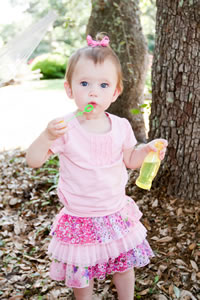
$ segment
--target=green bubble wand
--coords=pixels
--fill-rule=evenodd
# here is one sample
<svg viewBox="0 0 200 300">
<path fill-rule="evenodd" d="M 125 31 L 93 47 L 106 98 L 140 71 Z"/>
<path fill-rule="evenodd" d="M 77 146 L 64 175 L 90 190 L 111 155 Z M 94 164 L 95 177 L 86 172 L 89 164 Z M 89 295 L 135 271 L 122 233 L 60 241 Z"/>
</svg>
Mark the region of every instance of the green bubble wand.
<svg viewBox="0 0 200 300">
<path fill-rule="evenodd" d="M 83 115 L 84 112 L 89 112 L 93 110 L 94 108 L 92 104 L 89 104 L 85 106 L 84 111 L 81 111 L 76 114 L 76 115 L 71 118 L 67 120 L 66 121 L 68 122 L 77 117 L 81 115 Z M 64 121 L 60 121 L 60 123 L 64 122 Z"/>
</svg>

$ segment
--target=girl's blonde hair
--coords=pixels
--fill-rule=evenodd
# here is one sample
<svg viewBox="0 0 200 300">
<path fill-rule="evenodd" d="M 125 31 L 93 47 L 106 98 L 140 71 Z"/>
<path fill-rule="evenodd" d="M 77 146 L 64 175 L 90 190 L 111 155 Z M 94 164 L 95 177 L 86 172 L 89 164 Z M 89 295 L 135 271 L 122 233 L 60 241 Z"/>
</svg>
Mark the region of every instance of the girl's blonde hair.
<svg viewBox="0 0 200 300">
<path fill-rule="evenodd" d="M 66 80 L 69 84 L 71 88 L 71 86 L 72 78 L 75 67 L 80 58 L 84 56 L 85 57 L 92 60 L 95 64 L 99 64 L 103 63 L 106 59 L 111 59 L 111 60 L 114 64 L 116 67 L 117 75 L 118 79 L 117 84 L 117 88 L 120 93 L 122 93 L 123 89 L 123 79 L 121 65 L 119 59 L 115 53 L 110 47 L 111 46 L 102 47 L 104 46 L 97 46 L 95 47 L 87 46 L 77 50 L 70 58 L 68 62 L 68 64 L 66 72 Z M 96 38 L 99 41 L 103 39 L 103 38 L 102 34 L 98 34 Z"/>
</svg>

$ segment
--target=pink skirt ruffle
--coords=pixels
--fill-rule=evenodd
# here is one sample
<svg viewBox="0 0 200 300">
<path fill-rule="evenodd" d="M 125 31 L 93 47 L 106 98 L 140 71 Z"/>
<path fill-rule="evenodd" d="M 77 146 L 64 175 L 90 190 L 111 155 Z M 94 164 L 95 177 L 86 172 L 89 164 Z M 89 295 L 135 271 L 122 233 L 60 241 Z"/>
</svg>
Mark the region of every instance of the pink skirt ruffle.
<svg viewBox="0 0 200 300">
<path fill-rule="evenodd" d="M 153 257 L 153 253 L 146 239 L 146 230 L 139 220 L 142 214 L 133 200 L 127 197 L 127 204 L 121 211 L 104 217 L 77 217 L 66 214 L 63 208 L 56 218 L 51 232 L 52 238 L 49 247 L 48 252 L 53 261 L 50 270 L 50 277 L 55 280 L 65 280 L 67 287 L 85 287 L 89 285 L 89 280 L 93 278 L 104 279 L 107 274 L 112 274 L 115 272 L 124 272 L 129 269 L 135 267 L 141 267 L 149 263 L 149 257 Z"/>
</svg>

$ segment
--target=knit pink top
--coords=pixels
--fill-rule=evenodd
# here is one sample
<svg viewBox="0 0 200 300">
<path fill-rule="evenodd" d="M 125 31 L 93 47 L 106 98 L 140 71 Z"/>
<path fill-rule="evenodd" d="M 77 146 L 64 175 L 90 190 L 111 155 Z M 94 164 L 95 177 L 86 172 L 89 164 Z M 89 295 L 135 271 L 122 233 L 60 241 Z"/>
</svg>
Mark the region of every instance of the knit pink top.
<svg viewBox="0 0 200 300">
<path fill-rule="evenodd" d="M 111 123 L 111 129 L 108 133 L 100 134 L 92 133 L 87 131 L 80 125 L 79 121 L 75 118 L 68 123 L 68 130 L 66 134 L 54 142 L 50 149 L 54 153 L 58 153 L 60 161 L 60 174 L 58 186 L 58 195 L 65 208 L 65 212 L 69 215 L 87 217 L 97 217 L 112 214 L 118 211 L 126 205 L 126 201 L 125 188 L 128 178 L 126 167 L 123 160 L 123 151 L 133 147 L 137 142 L 130 124 L 127 119 L 118 117 L 112 114 L 106 113 Z M 63 118 L 67 121 L 74 114 L 69 114 Z"/>
</svg>

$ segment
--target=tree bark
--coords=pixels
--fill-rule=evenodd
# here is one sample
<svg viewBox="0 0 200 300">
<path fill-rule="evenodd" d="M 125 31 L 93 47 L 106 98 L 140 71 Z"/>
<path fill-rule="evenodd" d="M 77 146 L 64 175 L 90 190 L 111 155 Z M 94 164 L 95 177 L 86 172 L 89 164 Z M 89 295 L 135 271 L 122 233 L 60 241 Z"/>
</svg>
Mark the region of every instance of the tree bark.
<svg viewBox="0 0 200 300">
<path fill-rule="evenodd" d="M 199 0 L 157 0 L 156 37 L 156 43 L 153 63 L 152 80 L 152 103 L 150 121 L 150 139 L 161 137 L 168 139 L 169 143 L 168 152 L 159 174 L 158 180 L 160 185 L 166 185 L 168 195 L 173 195 L 187 199 L 200 200 L 200 123 L 199 119 L 200 115 L 200 4 Z"/>
<path fill-rule="evenodd" d="M 98 32 L 106 32 L 111 41 L 111 46 L 121 61 L 124 78 L 124 92 L 115 103 L 112 104 L 108 111 L 122 117 L 126 117 L 131 123 L 138 141 L 143 142 L 146 140 L 146 135 L 144 121 L 142 114 L 133 115 L 130 111 L 131 109 L 136 108 L 141 104 L 143 104 L 143 93 L 148 60 L 147 46 L 143 35 L 139 17 L 139 11 L 138 0 L 92 0 L 92 10 L 87 29 L 87 34 L 90 34 L 94 38 Z"/>
</svg>

